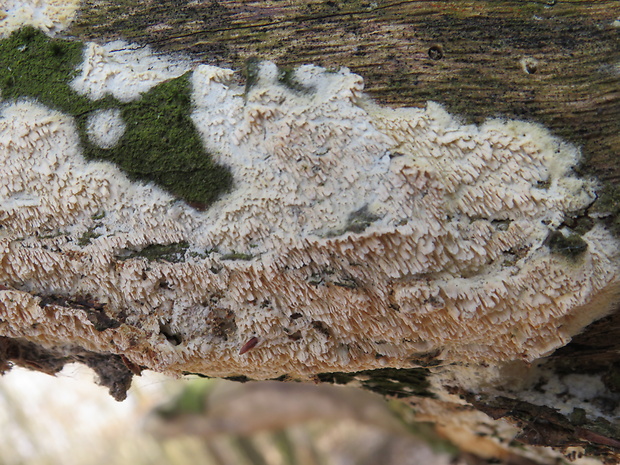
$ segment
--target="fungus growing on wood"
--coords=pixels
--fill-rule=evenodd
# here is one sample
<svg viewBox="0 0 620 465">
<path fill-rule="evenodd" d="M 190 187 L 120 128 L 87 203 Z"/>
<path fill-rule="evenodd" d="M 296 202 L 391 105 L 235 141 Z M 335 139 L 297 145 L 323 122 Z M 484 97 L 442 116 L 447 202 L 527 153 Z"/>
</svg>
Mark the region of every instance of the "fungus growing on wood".
<svg viewBox="0 0 620 465">
<path fill-rule="evenodd" d="M 117 109 L 113 110 L 98 110 L 89 115 L 87 122 L 87 131 L 90 141 L 99 147 L 105 149 L 114 147 L 120 140 L 126 129 L 126 124 L 122 118 L 120 110 Z"/>
<path fill-rule="evenodd" d="M 145 368 L 175 375 L 194 373 L 221 377 L 314 379 L 318 375 L 400 368 L 400 375 L 420 377 L 426 393 L 426 367 L 441 365 L 530 362 L 567 343 L 583 327 L 608 312 L 619 282 L 617 240 L 586 212 L 595 199 L 596 183 L 573 173 L 580 152 L 536 124 L 495 119 L 478 126 L 465 124 L 431 101 L 423 108 L 388 109 L 363 96 L 363 79 L 344 68 L 333 72 L 310 64 L 284 72 L 270 62 L 251 62 L 251 80 L 243 84 L 232 70 L 170 59 L 122 45 L 86 45 L 84 63 L 68 70 L 55 89 L 79 97 L 80 107 L 56 103 L 52 109 L 34 94 L 20 94 L 8 78 L 1 81 L 0 163 L 5 167 L 0 188 L 0 336 L 32 343 L 56 354 L 55 362 L 76 352 L 109 355 L 133 373 Z M 226 172 L 205 168 L 200 187 L 189 181 L 182 196 L 177 185 L 157 176 L 159 160 L 146 165 L 150 175 L 140 178 L 140 169 L 127 170 L 122 163 L 135 156 L 135 128 L 171 115 L 144 111 L 140 120 L 127 121 L 146 106 L 173 101 L 176 119 L 193 126 L 203 150 L 180 168 L 191 174 L 209 157 Z M 404 396 L 410 392 L 392 377 L 374 388 Z M 157 133 L 172 148 L 180 136 L 171 128 Z M 232 188 L 209 190 L 225 176 L 230 176 Z M 194 189 L 206 189 L 208 197 L 192 197 Z M 150 62 L 152 74 L 141 66 Z"/>
<path fill-rule="evenodd" d="M 261 380 L 286 375 L 304 379 L 319 373 L 422 366 L 431 363 L 532 361 L 567 343 L 581 328 L 607 312 L 618 282 L 617 241 L 597 223 L 582 232 L 570 228 L 567 221 L 583 215 L 595 198 L 595 183 L 573 174 L 580 152 L 538 125 L 493 119 L 480 126 L 464 124 L 432 101 L 424 108 L 389 109 L 374 104 L 363 95 L 363 79 L 344 68 L 333 73 L 309 64 L 289 73 L 289 79 L 312 91 L 299 92 L 281 79 L 282 73 L 272 62 L 254 63 L 252 86 L 239 85 L 233 71 L 206 65 L 196 66 L 191 75 L 191 118 L 207 151 L 232 173 L 235 187 L 202 212 L 165 191 L 166 187 L 131 179 L 111 163 L 86 160 L 74 115 L 60 113 L 32 100 L 4 100 L 0 122 L 0 161 L 5 168 L 0 193 L 2 228 L 0 335 L 25 339 L 47 347 L 74 345 L 97 353 L 122 354 L 131 364 L 172 374 L 191 372 L 224 377 L 240 375 Z M 146 92 L 160 81 L 130 62 L 140 57 L 132 50 L 124 54 L 99 53 L 94 65 L 91 51 L 107 48 L 90 44 L 78 80 L 69 84 L 94 100 L 109 92 L 122 101 L 121 88 Z M 58 304 L 53 296 L 85 297 L 97 303 L 103 315 L 119 324 L 98 328 L 84 308 Z M 122 119 L 93 113 L 89 120 L 89 134 L 122 132 Z M 184 244 L 164 261 L 141 251 Z M 187 62 L 167 64 L 163 68 L 186 71 Z M 254 349 L 243 350 L 253 340 L 262 341 Z M 167 63 L 157 56 L 150 63 Z"/>
<path fill-rule="evenodd" d="M 251 58 L 241 73 L 119 42 L 94 44 L 49 37 L 30 26 L 7 36 L 13 16 L 0 15 L 0 61 L 12 65 L 0 67 L 0 252 L 0 372 L 15 363 L 53 374 L 71 360 L 91 365 L 115 398 L 122 400 L 133 376 L 148 368 L 173 375 L 196 373 L 244 381 L 253 378 L 299 379 L 358 386 L 415 404 L 418 419 L 437 420 L 445 434 L 465 448 L 491 437 L 496 450 L 509 448 L 515 438 L 534 444 L 617 447 L 620 396 L 617 392 L 617 365 L 576 375 L 572 359 L 563 370 L 557 359 L 582 349 L 582 327 L 609 311 L 618 287 L 618 242 L 609 230 L 616 207 L 603 186 L 578 176 L 579 151 L 535 124 L 495 119 L 476 126 L 467 124 L 430 101 L 424 108 L 392 109 L 376 105 L 363 94 L 363 80 L 345 69 L 327 71 L 311 64 L 293 70 Z M 529 74 L 550 76 L 559 69 L 551 54 L 522 49 L 504 62 Z M 455 63 L 424 54 L 421 58 L 436 77 Z M 2 8 L 43 8 L 52 1 L 5 2 Z M 588 330 L 618 321 L 617 313 L 594 323 Z M 443 95 L 441 84 L 430 94 L 416 86 L 415 96 Z M 531 115 L 564 115 L 566 105 L 555 113 L 541 108 Z M 42 26 L 51 36 L 67 23 Z M 534 85 L 541 80 L 516 73 L 521 81 Z M 553 352 L 575 336 L 575 343 Z"/>
<path fill-rule="evenodd" d="M 71 87 L 81 95 L 85 95 L 93 100 L 98 100 L 110 94 L 123 103 L 139 99 L 141 94 L 149 90 L 159 83 L 181 76 L 189 71 L 191 63 L 188 59 L 178 56 L 171 59 L 160 55 L 153 54 L 148 47 L 141 47 L 121 41 L 115 41 L 102 45 L 90 43 L 85 46 L 83 63 L 79 66 L 79 74 L 71 83 Z"/>
<path fill-rule="evenodd" d="M 12 32 L 26 25 L 30 25 L 42 30 L 49 34 L 53 34 L 64 30 L 74 18 L 79 8 L 80 4 L 80 0 L 4 0 L 0 10 L 0 38 L 8 36 Z"/>
</svg>

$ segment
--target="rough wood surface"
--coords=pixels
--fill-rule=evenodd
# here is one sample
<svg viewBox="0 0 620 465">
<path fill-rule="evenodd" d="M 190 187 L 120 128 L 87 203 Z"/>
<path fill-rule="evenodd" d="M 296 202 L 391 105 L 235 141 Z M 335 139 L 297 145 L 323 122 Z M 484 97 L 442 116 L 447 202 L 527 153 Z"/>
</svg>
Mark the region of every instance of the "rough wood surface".
<svg viewBox="0 0 620 465">
<path fill-rule="evenodd" d="M 102 41 L 120 37 L 168 51 L 182 51 L 209 63 L 241 69 L 248 58 L 255 56 L 285 66 L 313 63 L 329 68 L 345 66 L 364 77 L 367 92 L 379 102 L 397 106 L 420 106 L 430 99 L 445 104 L 450 111 L 476 121 L 498 115 L 541 122 L 562 136 L 582 145 L 594 170 L 602 179 L 613 181 L 620 179 L 620 168 L 611 161 L 620 146 L 620 27 L 613 24 L 620 16 L 620 1 L 452 1 L 448 2 L 410 1 L 200 1 L 115 2 L 88 0 L 82 14 L 70 32 L 81 38 Z"/>
<path fill-rule="evenodd" d="M 310 63 L 334 69 L 344 66 L 365 77 L 366 91 L 380 103 L 395 106 L 424 106 L 429 99 L 438 102 L 470 122 L 480 122 L 489 117 L 502 116 L 541 123 L 558 135 L 580 146 L 584 154 L 583 173 L 595 175 L 601 182 L 598 201 L 593 207 L 619 232 L 620 166 L 615 161 L 620 149 L 620 1 L 502 1 L 292 1 L 129 1 L 85 0 L 80 16 L 67 33 L 83 40 L 103 42 L 119 38 L 169 52 L 182 52 L 207 63 L 243 70 L 250 58 L 270 60 L 285 68 Z M 495 418 L 510 418 L 522 427 L 523 433 L 517 439 L 528 444 L 564 447 L 568 445 L 588 446 L 590 451 L 612 462 L 619 456 L 620 429 L 597 421 L 569 418 L 510 397 L 486 398 L 462 391 L 461 395 L 477 408 Z M 618 313 L 594 325 L 544 363 L 553 373 L 582 373 L 600 375 L 613 398 L 620 389 L 617 343 Z M 15 341 L 0 341 L 0 357 L 33 366 L 41 363 L 40 357 L 33 360 Z M 371 381 L 394 383 L 398 374 L 390 372 L 384 381 L 379 373 L 364 373 Z M 341 382 L 339 377 L 327 373 L 320 381 Z M 406 378 L 397 386 L 413 384 Z M 43 354 L 55 363 L 55 354 Z"/>
<path fill-rule="evenodd" d="M 366 91 L 378 102 L 395 106 L 421 106 L 433 99 L 469 121 L 480 122 L 489 117 L 500 116 L 538 122 L 583 148 L 585 173 L 597 176 L 603 183 L 595 209 L 607 215 L 608 224 L 618 230 L 620 165 L 615 162 L 620 146 L 620 1 L 452 1 L 448 2 L 410 1 L 267 1 L 139 2 L 91 1 L 71 32 L 83 39 L 108 40 L 118 37 L 168 51 L 181 51 L 210 63 L 242 70 L 248 58 L 269 59 L 284 67 L 312 63 L 329 68 L 348 67 L 365 78 Z M 615 348 L 616 316 L 593 326 L 573 344 L 558 352 L 547 364 L 560 372 L 598 372 L 613 385 L 618 359 Z M 491 414 L 493 409 L 506 408 L 506 415 L 528 425 L 528 416 L 500 400 L 476 405 Z M 522 434 L 523 442 L 555 444 L 551 427 L 546 434 Z M 573 429 L 564 435 L 564 442 L 585 443 Z M 530 418 L 528 429 L 540 429 L 538 422 L 554 422 Z M 599 444 L 598 449 L 614 449 L 616 444 Z"/>
</svg>

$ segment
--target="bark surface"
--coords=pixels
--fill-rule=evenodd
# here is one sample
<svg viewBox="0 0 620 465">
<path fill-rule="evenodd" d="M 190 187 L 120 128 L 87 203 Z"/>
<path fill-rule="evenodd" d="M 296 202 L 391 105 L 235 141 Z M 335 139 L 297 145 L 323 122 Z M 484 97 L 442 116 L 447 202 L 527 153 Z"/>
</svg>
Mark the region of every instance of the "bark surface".
<svg viewBox="0 0 620 465">
<path fill-rule="evenodd" d="M 272 60 L 284 68 L 310 63 L 329 68 L 347 67 L 365 78 L 366 92 L 379 103 L 395 107 L 424 106 L 429 99 L 445 105 L 450 112 L 476 124 L 496 116 L 541 123 L 559 136 L 582 147 L 584 158 L 581 174 L 595 176 L 601 183 L 593 210 L 615 231 L 620 234 L 620 166 L 616 161 L 620 148 L 620 2 L 616 1 L 416 1 L 200 1 L 167 0 L 154 2 L 87 0 L 66 35 L 99 42 L 122 39 L 169 52 L 180 52 L 210 64 L 242 70 L 250 59 Z M 490 417 L 509 419 L 522 430 L 517 439 L 527 444 L 561 448 L 580 446 L 589 454 L 615 464 L 620 457 L 620 424 L 600 419 L 584 419 L 577 408 L 571 416 L 559 415 L 552 404 L 543 409 L 513 396 L 500 397 L 475 395 L 454 387 L 453 392 Z M 537 366 L 559 375 L 576 374 L 600 376 L 608 390 L 610 403 L 620 391 L 620 312 L 592 324 L 586 331 Z M 78 360 L 95 367 L 118 397 L 122 397 L 132 373 L 139 373 L 140 368 L 115 355 L 108 370 L 99 355 L 84 351 L 69 358 L 21 341 L 0 337 L 0 371 L 11 362 L 54 374 L 68 361 Z M 409 389 L 421 397 L 427 396 L 426 367 L 401 372 L 377 370 L 356 374 L 366 388 L 391 396 L 406 397 Z M 351 374 L 323 374 L 317 381 L 344 383 L 356 378 Z M 575 225 L 588 218 L 573 218 Z"/>
</svg>

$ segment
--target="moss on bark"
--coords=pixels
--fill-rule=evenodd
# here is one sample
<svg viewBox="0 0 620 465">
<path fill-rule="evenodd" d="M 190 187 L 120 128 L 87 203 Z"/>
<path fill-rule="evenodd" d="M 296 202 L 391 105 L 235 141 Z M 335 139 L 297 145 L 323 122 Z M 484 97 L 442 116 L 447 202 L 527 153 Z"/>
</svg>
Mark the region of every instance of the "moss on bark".
<svg viewBox="0 0 620 465">
<path fill-rule="evenodd" d="M 109 161 L 120 167 L 131 179 L 154 183 L 179 198 L 198 208 L 206 208 L 232 185 L 232 176 L 227 168 L 216 164 L 204 148 L 191 119 L 191 87 L 187 75 L 163 82 L 144 94 L 137 101 L 121 102 L 110 96 L 94 101 L 75 92 L 69 84 L 76 77 L 82 57 L 83 44 L 75 41 L 49 38 L 39 31 L 27 26 L 0 42 L 0 62 L 8 64 L 0 68 L 0 92 L 5 100 L 31 99 L 75 118 L 79 132 L 83 153 L 87 159 Z M 101 148 L 91 142 L 86 131 L 87 119 L 94 111 L 119 108 L 127 129 L 118 143 L 110 148 Z M 85 238 L 85 245 L 92 238 Z"/>
</svg>

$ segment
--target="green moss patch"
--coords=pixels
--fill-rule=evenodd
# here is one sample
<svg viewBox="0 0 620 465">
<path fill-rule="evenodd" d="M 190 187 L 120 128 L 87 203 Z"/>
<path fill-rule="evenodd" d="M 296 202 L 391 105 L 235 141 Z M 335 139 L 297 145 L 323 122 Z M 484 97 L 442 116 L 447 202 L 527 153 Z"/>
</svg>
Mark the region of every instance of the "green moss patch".
<svg viewBox="0 0 620 465">
<path fill-rule="evenodd" d="M 380 219 L 380 217 L 372 213 L 368 210 L 368 206 L 364 206 L 358 210 L 351 213 L 348 218 L 344 230 L 346 232 L 362 233 L 366 229 L 374 222 Z"/>
<path fill-rule="evenodd" d="M 247 261 L 252 260 L 254 256 L 250 254 L 233 252 L 228 254 L 222 255 L 221 259 L 224 260 L 236 260 Z"/>
<path fill-rule="evenodd" d="M 138 251 L 127 249 L 123 250 L 115 257 L 120 260 L 126 260 L 136 258 L 145 258 L 149 261 L 161 261 L 173 263 L 184 262 L 189 244 L 186 242 L 177 242 L 179 243 L 165 244 L 151 244 Z"/>
<path fill-rule="evenodd" d="M 78 240 L 78 245 L 82 247 L 83 247 L 90 244 L 92 240 L 97 238 L 101 236 L 101 234 L 95 233 L 92 229 L 88 229 Z"/>
<path fill-rule="evenodd" d="M 549 248 L 551 252 L 559 254 L 569 259 L 575 260 L 587 251 L 588 245 L 578 234 L 572 233 L 565 237 L 560 231 L 551 231 L 545 240 L 545 243 Z"/>
<path fill-rule="evenodd" d="M 245 95 L 257 84 L 259 78 L 260 70 L 260 59 L 253 56 L 247 59 L 242 70 L 242 74 L 245 79 Z"/>
<path fill-rule="evenodd" d="M 161 417 L 167 419 L 172 419 L 183 415 L 192 414 L 200 414 L 204 412 L 206 408 L 207 400 L 209 394 L 213 386 L 212 380 L 208 379 L 194 379 L 187 382 L 183 390 L 176 396 L 168 402 L 155 409 L 155 413 Z"/>
<path fill-rule="evenodd" d="M 290 90 L 298 94 L 312 94 L 317 90 L 312 87 L 306 85 L 297 80 L 295 76 L 295 69 L 291 67 L 278 67 L 278 83 Z M 258 82 L 260 75 L 260 67 L 262 60 L 255 56 L 251 56 L 246 60 L 242 69 L 242 74 L 245 79 L 245 94 L 247 94 Z"/>
<path fill-rule="evenodd" d="M 618 237 L 620 237 L 620 187 L 614 182 L 607 182 L 598 193 L 598 199 L 592 206 L 589 212 L 594 213 L 603 218 L 603 221 L 608 229 L 609 229 Z"/>
<path fill-rule="evenodd" d="M 278 78 L 278 82 L 294 92 L 302 94 L 311 94 L 315 92 L 314 88 L 303 84 L 295 78 L 295 69 L 288 67 L 280 68 Z"/>
<path fill-rule="evenodd" d="M 160 83 L 136 101 L 124 103 L 110 96 L 94 101 L 76 93 L 69 84 L 78 74 L 77 68 L 82 60 L 83 43 L 50 38 L 34 28 L 28 27 L 21 29 L 0 42 L 0 90 L 4 99 L 15 100 L 23 98 L 34 99 L 49 107 L 74 117 L 77 122 L 84 155 L 88 160 L 103 160 L 115 163 L 133 180 L 152 182 L 198 209 L 206 208 L 232 186 L 232 176 L 227 168 L 216 164 L 205 150 L 191 119 L 191 86 L 187 75 Z M 109 149 L 100 148 L 90 142 L 86 133 L 87 117 L 96 110 L 118 108 L 126 124 L 126 131 L 117 145 Z"/>
</svg>

